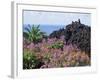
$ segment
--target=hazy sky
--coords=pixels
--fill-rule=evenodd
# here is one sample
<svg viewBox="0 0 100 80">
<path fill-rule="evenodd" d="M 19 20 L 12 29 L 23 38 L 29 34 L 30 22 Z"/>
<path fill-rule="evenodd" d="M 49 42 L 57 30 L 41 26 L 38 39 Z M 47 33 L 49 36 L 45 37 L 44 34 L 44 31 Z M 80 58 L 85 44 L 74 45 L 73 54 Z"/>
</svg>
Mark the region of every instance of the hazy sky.
<svg viewBox="0 0 100 80">
<path fill-rule="evenodd" d="M 24 20 L 24 24 L 45 24 L 49 25 L 47 24 L 52 25 L 65 25 L 69 24 L 73 21 L 78 21 L 76 20 L 80 19 L 82 23 L 90 26 L 91 24 L 91 14 L 81 13 L 68 13 L 54 12 L 50 12 L 36 11 L 24 11 L 24 16 L 23 14 Z"/>
<path fill-rule="evenodd" d="M 23 16 L 23 24 L 25 25 L 29 24 L 32 25 L 32 24 L 36 25 L 40 25 L 40 27 L 39 27 L 41 31 L 46 32 L 48 36 L 51 32 L 52 34 L 52 31 L 57 30 L 61 28 L 63 28 L 67 25 L 71 23 L 73 22 L 71 21 L 77 21 L 79 18 L 81 21 L 81 23 L 85 24 L 90 26 L 91 24 L 91 14 L 81 13 L 71 13 L 67 12 L 69 13 L 55 12 L 50 12 L 36 11 L 24 11 Z"/>
</svg>

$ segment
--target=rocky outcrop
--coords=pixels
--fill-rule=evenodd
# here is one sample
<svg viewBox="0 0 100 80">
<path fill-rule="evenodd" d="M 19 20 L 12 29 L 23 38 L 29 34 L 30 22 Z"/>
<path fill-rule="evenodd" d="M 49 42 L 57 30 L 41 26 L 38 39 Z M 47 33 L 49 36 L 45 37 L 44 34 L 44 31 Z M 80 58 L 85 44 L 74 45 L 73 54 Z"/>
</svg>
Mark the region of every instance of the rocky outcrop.
<svg viewBox="0 0 100 80">
<path fill-rule="evenodd" d="M 65 29 L 63 28 L 64 29 L 60 29 L 51 33 L 49 36 L 51 38 L 55 38 L 53 37 L 60 38 L 63 34 L 65 37 L 66 44 L 76 44 L 78 48 L 82 49 L 81 50 L 86 52 L 86 54 L 87 52 L 90 57 L 91 49 L 91 27 L 81 23 L 80 18 L 79 20 L 74 22 L 72 20 L 72 23 L 68 25 L 67 24 Z"/>
</svg>

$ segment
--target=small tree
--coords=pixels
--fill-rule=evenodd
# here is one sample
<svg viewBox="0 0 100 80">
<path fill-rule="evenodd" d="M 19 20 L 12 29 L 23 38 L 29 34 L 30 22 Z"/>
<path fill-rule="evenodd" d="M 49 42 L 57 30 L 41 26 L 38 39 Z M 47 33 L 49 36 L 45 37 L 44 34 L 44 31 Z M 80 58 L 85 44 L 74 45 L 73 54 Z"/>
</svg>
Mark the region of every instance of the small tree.
<svg viewBox="0 0 100 80">
<path fill-rule="evenodd" d="M 23 32 L 23 36 L 28 40 L 31 42 L 36 43 L 38 43 L 43 37 L 43 32 L 40 31 L 39 27 L 40 25 L 37 26 L 33 25 L 32 26 L 28 25 L 29 26 L 24 29 L 27 30 Z M 42 33 L 42 34 L 41 35 L 41 33 Z"/>
</svg>

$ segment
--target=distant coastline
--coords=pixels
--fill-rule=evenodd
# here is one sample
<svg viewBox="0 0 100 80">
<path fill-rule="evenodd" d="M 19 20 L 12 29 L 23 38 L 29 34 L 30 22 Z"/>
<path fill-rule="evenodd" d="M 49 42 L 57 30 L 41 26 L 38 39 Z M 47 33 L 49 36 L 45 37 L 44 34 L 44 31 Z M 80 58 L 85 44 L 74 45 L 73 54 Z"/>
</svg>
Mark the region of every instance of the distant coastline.
<svg viewBox="0 0 100 80">
<path fill-rule="evenodd" d="M 48 35 L 49 35 L 54 31 L 64 28 L 64 30 L 66 25 L 48 25 L 46 24 L 42 25 L 40 24 L 39 28 L 42 32 L 46 32 L 47 34 Z M 32 23 L 31 25 L 29 24 L 24 24 L 23 26 L 23 30 L 24 32 L 24 28 L 27 27 L 28 27 L 28 25 L 32 26 Z"/>
</svg>

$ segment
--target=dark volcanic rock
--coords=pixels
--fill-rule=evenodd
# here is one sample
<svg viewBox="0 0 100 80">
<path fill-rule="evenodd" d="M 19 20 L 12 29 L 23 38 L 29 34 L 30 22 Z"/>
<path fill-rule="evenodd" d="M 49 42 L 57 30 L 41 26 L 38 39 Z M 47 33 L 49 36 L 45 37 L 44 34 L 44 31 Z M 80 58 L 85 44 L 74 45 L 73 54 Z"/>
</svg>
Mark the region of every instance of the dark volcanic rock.
<svg viewBox="0 0 100 80">
<path fill-rule="evenodd" d="M 67 44 L 73 43 L 71 44 L 76 44 L 78 47 L 79 48 L 83 51 L 85 51 L 87 54 L 88 52 L 90 57 L 91 43 L 91 28 L 89 26 L 82 24 L 81 25 L 80 19 L 78 22 L 74 21 L 76 22 L 72 22 L 72 24 L 71 24 L 67 26 L 66 25 L 65 38 Z"/>
<path fill-rule="evenodd" d="M 81 23 L 80 18 L 79 20 L 74 22 L 72 20 L 72 23 L 68 25 L 67 24 L 65 29 L 63 28 L 64 29 L 60 29 L 51 33 L 49 36 L 51 38 L 55 38 L 53 37 L 60 38 L 63 34 L 65 37 L 66 44 L 76 44 L 78 48 L 82 49 L 81 50 L 86 52 L 86 54 L 87 52 L 90 57 L 91 49 L 91 30 L 90 26 L 88 26 L 84 24 Z"/>
<path fill-rule="evenodd" d="M 60 29 L 57 31 L 53 31 L 49 36 L 49 38 L 56 38 L 54 37 L 59 38 L 60 38 L 60 36 L 64 35 L 65 31 L 65 29 L 63 28 L 61 29 Z"/>
</svg>

